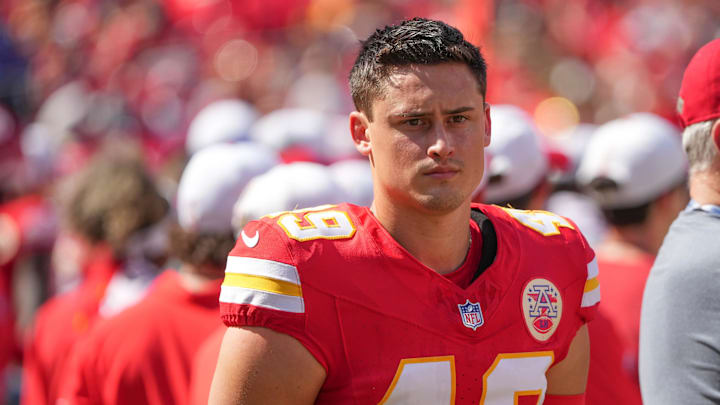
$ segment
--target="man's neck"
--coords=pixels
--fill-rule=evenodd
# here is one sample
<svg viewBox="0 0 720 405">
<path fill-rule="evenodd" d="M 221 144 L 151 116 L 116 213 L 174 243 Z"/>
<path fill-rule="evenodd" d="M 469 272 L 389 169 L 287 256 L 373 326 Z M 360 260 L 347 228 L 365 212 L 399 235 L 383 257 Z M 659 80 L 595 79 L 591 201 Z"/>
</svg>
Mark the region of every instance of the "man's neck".
<svg viewBox="0 0 720 405">
<path fill-rule="evenodd" d="M 469 248 L 470 234 L 469 222 L 470 206 L 469 202 L 456 209 L 446 213 L 436 213 L 399 207 L 395 204 L 389 204 L 380 200 L 375 200 L 371 209 L 378 220 L 396 241 L 418 260 L 440 274 L 447 274 L 458 268 L 464 262 Z"/>
<path fill-rule="evenodd" d="M 648 224 L 619 227 L 610 227 L 607 232 L 605 238 L 598 248 L 598 254 L 603 256 L 608 259 L 629 260 L 633 260 L 650 255 L 655 256 L 657 253 L 662 242 L 662 236 L 658 237 Z"/>
<path fill-rule="evenodd" d="M 188 263 L 183 263 L 178 270 L 180 277 L 182 286 L 188 291 L 193 293 L 201 291 L 207 288 L 210 283 L 215 281 L 222 277 L 223 273 L 218 269 L 208 266 L 202 266 L 200 267 L 194 266 Z"/>
<path fill-rule="evenodd" d="M 708 170 L 691 174 L 689 182 L 690 191 L 690 195 L 693 200 L 702 205 L 710 204 L 715 205 L 720 205 L 720 167 L 716 170 L 710 169 Z"/>
</svg>

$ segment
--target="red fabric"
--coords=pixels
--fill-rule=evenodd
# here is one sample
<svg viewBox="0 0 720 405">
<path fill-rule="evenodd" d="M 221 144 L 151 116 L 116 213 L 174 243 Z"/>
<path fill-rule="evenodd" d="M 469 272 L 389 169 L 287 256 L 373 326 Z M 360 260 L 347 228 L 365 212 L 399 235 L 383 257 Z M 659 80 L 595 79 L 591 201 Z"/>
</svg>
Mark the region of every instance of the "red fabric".
<svg viewBox="0 0 720 405">
<path fill-rule="evenodd" d="M 591 363 L 587 389 L 588 397 L 588 404 L 597 405 L 609 403 L 633 405 L 641 403 L 638 373 L 639 329 L 642 298 L 645 283 L 654 260 L 654 256 L 648 255 L 640 256 L 634 260 L 621 262 L 605 258 L 598 254 L 599 280 L 601 284 L 603 302 L 596 321 L 589 323 L 589 330 L 591 345 Z"/>
<path fill-rule="evenodd" d="M 26 405 L 55 404 L 58 396 L 61 378 L 66 369 L 69 352 L 76 342 L 87 332 L 98 316 L 98 307 L 103 297 L 107 284 L 120 265 L 111 259 L 110 251 L 98 252 L 90 261 L 86 271 L 87 277 L 77 288 L 70 292 L 53 298 L 42 305 L 36 314 L 34 325 L 24 349 L 21 404 Z"/>
<path fill-rule="evenodd" d="M 16 338 L 15 323 L 15 309 L 13 303 L 13 293 L 12 288 L 15 266 L 23 250 L 27 250 L 27 244 L 23 241 L 28 218 L 35 215 L 28 215 L 41 200 L 38 196 L 30 196 L 11 201 L 0 205 L 0 398 L 4 392 L 5 388 L 4 382 L 4 374 L 7 366 L 13 357 L 18 357 L 19 345 Z"/>
<path fill-rule="evenodd" d="M 685 70 L 679 94 L 678 111 L 683 126 L 716 118 L 720 116 L 720 39 L 715 39 L 702 47 L 693 57 Z"/>
<path fill-rule="evenodd" d="M 13 263 L 19 255 L 22 242 L 22 234 L 21 215 L 24 210 L 22 206 L 18 206 L 18 201 L 13 201 L 0 206 L 0 235 L 2 238 L 0 245 L 0 268 L 2 272 L 3 291 L 8 291 L 9 281 L 11 276 L 10 271 Z"/>
<path fill-rule="evenodd" d="M 597 305 L 580 308 L 588 273 L 587 266 L 595 255 L 580 234 L 570 227 L 560 227 L 557 233 L 544 235 L 510 216 L 505 210 L 495 206 L 479 206 L 491 220 L 498 235 L 498 253 L 491 267 L 465 289 L 422 264 L 392 239 L 367 208 L 343 204 L 332 209 L 346 213 L 357 230 L 350 237 L 296 241 L 278 224 L 279 218 L 267 218 L 249 223 L 244 232 L 248 235 L 259 235 L 258 244 L 248 248 L 240 239 L 230 255 L 258 259 L 252 262 L 262 267 L 267 260 L 297 268 L 304 306 L 299 313 L 281 311 L 265 305 L 261 293 L 251 297 L 233 285 L 233 278 L 228 279 L 221 296 L 221 313 L 227 325 L 263 326 L 296 337 L 329 372 L 316 403 L 377 403 L 398 386 L 391 384 L 403 359 L 452 356 L 457 403 L 477 403 L 482 395 L 484 372 L 508 371 L 494 363 L 502 358 L 505 365 L 511 365 L 519 356 L 531 363 L 542 357 L 547 358 L 544 368 L 563 359 L 578 328 L 593 316 Z M 551 299 L 561 300 L 562 308 L 553 320 L 558 328 L 543 342 L 535 339 L 530 332 L 533 317 L 526 323 L 523 308 L 529 300 L 526 290 L 530 280 L 551 280 L 559 293 Z M 474 330 L 465 326 L 459 307 L 467 302 L 479 304 L 485 322 Z M 509 385 L 527 381 L 522 375 L 529 369 L 523 365 L 511 378 Z M 473 229 L 473 252 L 479 248 L 478 230 Z M 475 267 L 475 255 L 462 266 Z M 533 386 L 520 389 L 525 391 L 543 388 Z M 515 353 L 508 359 L 498 355 Z M 297 213 L 297 220 L 302 221 L 303 213 Z M 504 390 L 500 395 L 514 394 Z"/>
<path fill-rule="evenodd" d="M 542 405 L 585 405 L 585 394 L 580 394 L 578 395 L 547 395 Z"/>
<path fill-rule="evenodd" d="M 604 312 L 604 297 L 603 302 L 595 318 L 588 326 L 590 337 L 591 351 L 590 367 L 586 392 L 586 405 L 642 405 L 642 401 L 639 386 L 628 374 L 623 367 L 623 345 L 611 321 Z"/>
<path fill-rule="evenodd" d="M 599 275 L 602 291 L 602 311 L 612 323 L 620 339 L 622 346 L 623 365 L 629 377 L 638 384 L 639 329 L 642 299 L 645 284 L 654 260 L 652 255 L 644 255 L 632 261 L 625 261 L 607 260 L 600 254 L 598 257 Z"/>
<path fill-rule="evenodd" d="M 24 254 L 41 251 L 43 254 L 50 250 L 53 238 L 54 223 L 52 209 L 44 197 L 38 194 L 24 196 L 0 205 L 0 295 L 11 296 L 13 269 L 18 259 Z M 9 306 L 7 310 L 13 310 Z"/>
<path fill-rule="evenodd" d="M 134 404 L 171 404 L 182 405 L 188 403 L 192 360 L 199 345 L 222 324 L 218 319 L 218 297 L 220 289 L 220 280 L 210 283 L 202 292 L 190 293 L 181 284 L 180 276 L 175 271 L 165 271 L 154 283 L 147 295 L 141 302 L 113 317 L 101 321 L 94 328 L 74 349 L 70 366 L 63 381 L 61 397 L 68 404 Z"/>
<path fill-rule="evenodd" d="M 223 325 L 214 332 L 205 340 L 197 351 L 193 363 L 190 393 L 190 405 L 207 405 L 212 381 L 216 367 L 222 341 L 227 328 Z"/>
</svg>

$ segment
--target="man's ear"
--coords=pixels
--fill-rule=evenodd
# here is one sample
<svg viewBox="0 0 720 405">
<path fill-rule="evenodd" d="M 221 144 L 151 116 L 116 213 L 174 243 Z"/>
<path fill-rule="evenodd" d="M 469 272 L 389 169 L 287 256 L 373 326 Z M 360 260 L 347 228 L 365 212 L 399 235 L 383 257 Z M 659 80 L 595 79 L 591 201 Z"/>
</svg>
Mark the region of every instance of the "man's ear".
<svg viewBox="0 0 720 405">
<path fill-rule="evenodd" d="M 711 132 L 715 145 L 719 152 L 720 152 L 720 119 L 716 119 L 712 127 Z"/>
<path fill-rule="evenodd" d="M 486 122 L 485 129 L 484 138 L 485 136 L 484 142 L 484 146 L 487 147 L 490 145 L 491 139 L 491 126 L 490 108 L 490 104 L 488 103 L 484 103 L 484 110 Z"/>
<path fill-rule="evenodd" d="M 369 121 L 365 113 L 357 111 L 350 112 L 349 120 L 350 130 L 353 141 L 358 152 L 364 156 L 369 156 L 371 152 L 371 142 L 368 129 L 369 127 Z"/>
</svg>

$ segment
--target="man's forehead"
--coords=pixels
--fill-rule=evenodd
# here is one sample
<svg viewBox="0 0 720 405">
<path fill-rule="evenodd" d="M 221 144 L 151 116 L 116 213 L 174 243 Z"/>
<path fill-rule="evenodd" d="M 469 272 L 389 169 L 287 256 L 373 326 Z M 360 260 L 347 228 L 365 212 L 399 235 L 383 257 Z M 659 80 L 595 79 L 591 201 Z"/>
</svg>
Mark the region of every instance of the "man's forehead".
<svg viewBox="0 0 720 405">
<path fill-rule="evenodd" d="M 419 81 L 424 83 L 442 81 L 455 82 L 472 82 L 477 83 L 477 80 L 468 66 L 459 62 L 450 62 L 425 65 L 412 64 L 399 66 L 393 66 L 388 69 L 385 80 L 387 84 L 394 86 L 409 82 L 414 82 Z"/>
<path fill-rule="evenodd" d="M 426 71 L 420 70 L 420 74 L 414 69 L 397 70 L 387 77 L 382 97 L 376 100 L 375 104 L 380 101 L 390 110 L 417 110 L 431 108 L 438 105 L 444 110 L 452 110 L 464 106 L 472 106 L 477 107 L 483 103 L 483 98 L 476 80 L 469 72 L 465 79 L 458 75 L 442 75 L 443 70 L 431 72 L 429 76 L 423 76 Z"/>
</svg>

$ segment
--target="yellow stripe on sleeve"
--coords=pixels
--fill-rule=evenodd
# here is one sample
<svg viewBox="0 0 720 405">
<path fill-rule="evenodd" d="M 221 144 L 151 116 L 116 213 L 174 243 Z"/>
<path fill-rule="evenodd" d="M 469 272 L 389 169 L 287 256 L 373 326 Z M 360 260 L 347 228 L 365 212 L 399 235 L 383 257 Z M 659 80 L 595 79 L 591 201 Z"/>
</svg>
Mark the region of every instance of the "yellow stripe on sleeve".
<svg viewBox="0 0 720 405">
<path fill-rule="evenodd" d="M 586 293 L 595 289 L 599 286 L 599 281 L 597 277 L 595 277 L 586 281 L 584 288 L 584 293 Z"/>
<path fill-rule="evenodd" d="M 289 296 L 302 297 L 302 292 L 301 287 L 297 284 L 281 280 L 261 276 L 235 273 L 226 273 L 223 286 L 239 287 L 275 293 Z"/>
</svg>

